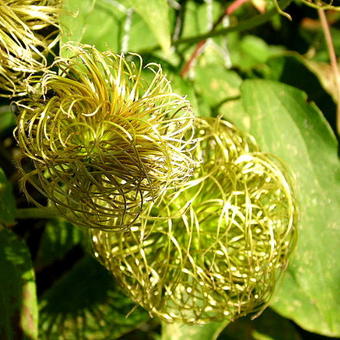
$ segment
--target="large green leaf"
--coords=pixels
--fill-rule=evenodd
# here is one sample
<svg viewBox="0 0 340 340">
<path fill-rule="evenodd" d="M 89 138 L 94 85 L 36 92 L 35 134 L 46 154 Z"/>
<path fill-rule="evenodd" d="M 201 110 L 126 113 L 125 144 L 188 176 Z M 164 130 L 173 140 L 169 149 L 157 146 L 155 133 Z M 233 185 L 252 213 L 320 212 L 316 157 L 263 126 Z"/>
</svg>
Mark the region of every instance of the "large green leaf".
<svg viewBox="0 0 340 340">
<path fill-rule="evenodd" d="M 14 233 L 6 229 L 0 229 L 0 339 L 12 340 L 17 339 L 38 339 L 38 315 L 35 280 L 29 252 L 25 244 L 16 237 Z"/>
<path fill-rule="evenodd" d="M 297 193 L 299 201 L 299 238 L 297 248 L 277 292 L 273 307 L 284 316 L 292 319 L 307 330 L 330 336 L 340 336 L 340 297 L 339 293 L 340 271 L 337 259 L 339 255 L 340 187 L 340 173 L 337 152 L 338 146 L 334 135 L 324 118 L 315 105 L 307 103 L 305 94 L 301 91 L 286 85 L 270 81 L 260 80 L 248 80 L 243 83 L 241 90 L 243 108 L 237 114 L 235 110 L 240 103 L 236 103 L 227 116 L 243 127 L 248 127 L 264 151 L 273 153 L 281 158 L 291 170 L 296 179 Z"/>
<path fill-rule="evenodd" d="M 66 339 L 70 340 L 93 339 L 99 340 L 110 339 L 115 339 L 135 328 L 148 319 L 147 313 L 140 309 L 134 311 L 127 318 L 127 314 L 136 306 L 128 298 L 119 291 L 111 274 L 94 259 L 90 257 L 85 257 L 72 268 L 72 270 L 59 280 L 42 298 L 40 323 L 42 339 Z"/>
<path fill-rule="evenodd" d="M 12 188 L 11 184 L 6 178 L 4 171 L 0 168 L 0 224 L 2 223 L 6 224 L 10 224 L 14 222 L 15 212 L 15 200 L 12 192 Z"/>
</svg>

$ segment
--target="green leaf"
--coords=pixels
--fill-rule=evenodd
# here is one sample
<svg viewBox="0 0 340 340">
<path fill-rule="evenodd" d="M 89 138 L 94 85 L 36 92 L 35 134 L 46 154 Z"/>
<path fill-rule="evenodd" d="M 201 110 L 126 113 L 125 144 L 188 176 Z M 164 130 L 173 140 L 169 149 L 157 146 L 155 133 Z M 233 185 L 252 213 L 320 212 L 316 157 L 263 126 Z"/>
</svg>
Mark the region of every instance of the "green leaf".
<svg viewBox="0 0 340 340">
<path fill-rule="evenodd" d="M 213 24 L 221 14 L 221 13 L 225 8 L 225 4 L 221 4 L 216 1 L 209 2 L 201 1 L 194 1 L 190 0 L 185 3 L 185 19 L 183 23 L 183 31 L 181 37 L 183 38 L 190 37 L 208 32 L 211 28 Z"/>
<path fill-rule="evenodd" d="M 240 91 L 239 88 L 242 81 L 240 77 L 236 72 L 228 70 L 222 65 L 217 65 L 209 64 L 211 65 L 197 67 L 196 70 L 195 87 L 199 95 L 201 95 L 207 103 L 211 106 L 215 106 L 223 101 L 240 95 Z"/>
<path fill-rule="evenodd" d="M 61 35 L 62 45 L 70 41 L 75 41 L 87 44 L 93 45 L 99 50 L 104 51 L 110 49 L 117 53 L 129 51 L 134 51 L 155 45 L 155 36 L 150 30 L 146 22 L 129 8 L 126 0 L 117 1 L 97 0 L 64 0 L 64 10 L 61 16 L 61 22 L 62 30 Z M 64 55 L 66 51 L 62 49 Z"/>
<path fill-rule="evenodd" d="M 164 69 L 164 72 L 171 83 L 172 88 L 174 92 L 188 99 L 193 109 L 193 112 L 198 112 L 198 107 L 197 98 L 191 81 L 183 78 L 181 77 L 176 73 L 169 71 L 171 70 Z"/>
<path fill-rule="evenodd" d="M 80 42 L 88 27 L 87 24 L 87 19 L 90 15 L 94 8 L 96 0 L 65 0 L 63 3 L 63 10 L 60 16 L 61 34 L 61 43 L 63 44 L 69 41 L 73 41 Z"/>
<path fill-rule="evenodd" d="M 250 118 L 243 106 L 242 103 L 241 99 L 236 99 L 238 100 L 234 100 L 228 101 L 222 105 L 221 105 L 219 109 L 219 113 L 223 115 L 226 119 L 231 121 L 235 123 L 239 129 L 243 130 L 244 131 L 249 131 L 250 127 Z"/>
<path fill-rule="evenodd" d="M 256 36 L 250 35 L 241 36 L 240 32 L 233 32 L 228 35 L 228 46 L 229 48 L 231 61 L 233 66 L 238 68 L 243 71 L 248 72 L 254 69 L 259 70 L 266 69 L 265 64 L 270 56 L 275 56 L 277 53 L 282 51 L 282 48 L 274 46 L 269 46 L 265 41 L 260 38 Z"/>
<path fill-rule="evenodd" d="M 1 229 L 0 232 L 0 323 L 0 338 L 9 340 L 20 339 L 38 339 L 38 313 L 36 293 L 35 279 L 29 252 L 25 244 L 16 237 L 14 233 L 6 229 Z"/>
<path fill-rule="evenodd" d="M 53 263 L 54 261 L 62 259 L 65 254 L 73 247 L 81 242 L 83 234 L 82 235 L 82 230 L 63 220 L 52 220 L 47 222 L 40 244 L 38 252 L 35 261 L 35 266 L 37 269 L 41 269 Z"/>
<path fill-rule="evenodd" d="M 212 322 L 207 324 L 201 325 L 190 325 L 178 323 L 171 323 L 173 324 L 166 323 L 162 323 L 162 335 L 161 340 L 188 340 L 186 339 L 195 340 L 202 340 L 200 339 L 209 340 L 213 340 L 217 339 L 218 334 L 221 332 L 228 323 L 228 320 L 220 322 Z"/>
<path fill-rule="evenodd" d="M 270 59 L 267 64 L 269 67 L 264 70 L 264 78 L 272 80 L 276 80 L 295 87 L 308 93 L 309 100 L 311 100 L 316 103 L 323 113 L 328 121 L 332 126 L 336 126 L 335 122 L 336 120 L 336 106 L 330 94 L 326 92 L 321 83 L 322 78 L 318 79 L 317 75 L 308 67 L 306 61 L 302 57 L 296 56 L 279 56 Z M 328 79 L 333 83 L 329 76 L 323 76 Z"/>
<path fill-rule="evenodd" d="M 300 336 L 293 324 L 288 320 L 278 315 L 270 309 L 266 309 L 261 316 L 252 321 L 249 317 L 239 319 L 229 324 L 223 331 L 217 339 L 221 340 L 225 339 L 232 340 L 301 340 Z"/>
<path fill-rule="evenodd" d="M 124 295 L 119 291 L 111 274 L 102 267 L 96 260 L 91 257 L 86 257 L 81 260 L 43 296 L 41 306 L 41 333 L 43 339 L 57 339 L 61 338 L 70 340 L 93 339 L 99 340 L 103 339 L 115 339 L 137 327 L 148 319 L 147 313 L 142 310 L 133 311 L 128 317 L 126 317 L 135 305 Z"/>
<path fill-rule="evenodd" d="M 14 223 L 15 211 L 16 208 L 15 201 L 12 191 L 12 186 L 11 184 L 6 178 L 4 171 L 0 168 L 0 224 L 2 223 L 6 224 L 10 224 Z"/>
<path fill-rule="evenodd" d="M 297 248 L 276 294 L 273 305 L 274 309 L 284 316 L 292 319 L 302 327 L 310 331 L 332 336 L 340 336 L 340 305 L 339 284 L 340 270 L 338 264 L 339 250 L 340 190 L 340 172 L 337 154 L 338 147 L 335 136 L 322 115 L 315 105 L 307 103 L 305 94 L 301 91 L 286 85 L 266 80 L 247 80 L 241 87 L 241 91 L 244 115 L 233 114 L 234 121 L 249 127 L 249 131 L 255 136 L 263 151 L 271 152 L 281 158 L 291 170 L 296 179 L 297 191 L 299 202 L 299 238 Z"/>
<path fill-rule="evenodd" d="M 241 48 L 242 52 L 246 54 L 254 60 L 254 62 L 261 63 L 265 63 L 270 55 L 270 53 L 269 46 L 265 43 L 266 42 L 258 37 L 250 35 L 247 35 L 242 39 L 241 44 Z"/>
<path fill-rule="evenodd" d="M 216 339 L 221 340 L 227 339 L 232 340 L 302 340 L 296 329 L 291 322 L 277 314 L 270 309 L 266 309 L 261 315 L 261 316 L 252 321 L 249 317 L 239 319 L 228 324 L 228 321 L 214 322 L 203 325 L 186 325 L 178 323 L 170 324 L 162 323 L 162 336 L 161 340 L 170 340 L 174 339 L 178 340 L 197 339 L 212 340 Z"/>
<path fill-rule="evenodd" d="M 169 8 L 167 0 L 137 0 L 139 1 L 131 0 L 121 0 L 121 3 L 125 4 L 134 9 L 143 19 L 147 24 L 162 47 L 163 51 L 166 53 L 169 51 L 171 43 L 171 37 L 169 17 Z M 141 32 L 144 34 L 146 32 Z"/>
<path fill-rule="evenodd" d="M 15 124 L 15 116 L 11 111 L 10 106 L 4 105 L 5 106 L 0 106 L 0 134 L 4 131 L 14 126 Z"/>
</svg>

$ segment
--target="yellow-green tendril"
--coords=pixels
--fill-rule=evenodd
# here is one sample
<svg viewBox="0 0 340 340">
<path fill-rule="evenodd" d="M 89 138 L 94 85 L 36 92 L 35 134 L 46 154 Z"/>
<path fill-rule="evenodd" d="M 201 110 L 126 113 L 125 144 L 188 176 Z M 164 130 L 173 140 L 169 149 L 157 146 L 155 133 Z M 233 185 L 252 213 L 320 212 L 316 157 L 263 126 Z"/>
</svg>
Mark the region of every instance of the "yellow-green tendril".
<svg viewBox="0 0 340 340">
<path fill-rule="evenodd" d="M 340 6 L 339 4 L 337 5 L 334 4 L 334 0 L 323 1 L 321 0 L 302 0 L 303 3 L 311 7 L 313 7 L 319 9 L 330 10 L 334 10 L 338 11 L 340 10 Z"/>
<path fill-rule="evenodd" d="M 29 74 L 35 73 L 45 69 L 48 63 L 46 57 L 51 51 L 58 41 L 59 37 L 58 25 L 57 21 L 61 0 L 0 0 L 0 97 L 10 97 L 14 95 L 20 96 L 25 94 L 27 84 L 25 80 Z"/>
<path fill-rule="evenodd" d="M 175 186 L 190 178 L 194 164 L 190 151 L 193 146 L 193 118 L 189 102 L 182 97 L 174 93 L 160 66 L 155 64 L 149 64 L 143 67 L 141 57 L 137 55 L 129 55 L 134 61 L 129 60 L 122 56 L 109 52 L 102 53 L 89 46 L 82 45 L 76 46 L 66 46 L 74 56 L 69 59 L 57 58 L 54 64 L 59 70 L 58 74 L 48 72 L 40 79 L 35 80 L 42 89 L 35 88 L 36 92 L 33 97 L 19 103 L 20 114 L 16 134 L 23 156 L 19 165 L 22 171 L 22 188 L 28 199 L 40 206 L 29 190 L 28 183 L 49 199 L 65 217 L 79 225 L 108 229 L 121 229 L 129 226 L 139 215 L 145 202 L 153 200 L 167 188 Z M 144 74 L 150 81 L 143 78 Z"/>
<path fill-rule="evenodd" d="M 334 4 L 334 0 L 328 0 L 324 1 L 320 0 L 301 0 L 302 2 L 308 6 L 318 9 L 331 10 L 340 11 L 340 5 L 336 5 Z M 279 5 L 278 0 L 273 0 L 274 5 L 277 9 L 280 14 L 285 16 L 290 20 L 292 20 L 291 16 L 287 13 L 282 10 Z"/>
<path fill-rule="evenodd" d="M 197 168 L 191 180 L 178 190 L 165 194 L 159 202 L 153 202 L 130 230 L 119 233 L 93 230 L 91 236 L 95 255 L 114 275 L 122 287 L 132 299 L 149 311 L 152 316 L 157 316 L 166 321 L 196 324 L 228 319 L 232 320 L 249 313 L 262 311 L 272 295 L 275 284 L 286 265 L 296 239 L 296 212 L 294 195 L 287 172 L 276 158 L 259 151 L 253 139 L 244 135 L 228 122 L 213 118 L 196 120 L 198 146 L 195 150 L 195 158 L 201 162 L 201 166 Z"/>
</svg>

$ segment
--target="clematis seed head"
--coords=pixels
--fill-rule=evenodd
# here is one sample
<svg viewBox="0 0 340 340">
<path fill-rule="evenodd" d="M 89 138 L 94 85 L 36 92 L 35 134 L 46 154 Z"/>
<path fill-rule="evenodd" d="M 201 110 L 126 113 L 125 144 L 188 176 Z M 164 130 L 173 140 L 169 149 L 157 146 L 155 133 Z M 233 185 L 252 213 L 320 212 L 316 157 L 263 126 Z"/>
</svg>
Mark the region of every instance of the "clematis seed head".
<svg viewBox="0 0 340 340">
<path fill-rule="evenodd" d="M 26 94 L 29 85 L 27 82 L 28 75 L 44 71 L 48 67 L 47 55 L 53 52 L 53 48 L 59 40 L 59 30 L 58 17 L 61 5 L 61 0 L 0 0 L 0 97 L 4 97 L 21 96 Z"/>
<path fill-rule="evenodd" d="M 112 230 L 124 229 L 131 225 L 143 210 L 144 203 L 154 200 L 168 188 L 176 186 L 190 178 L 195 163 L 190 153 L 194 145 L 193 134 L 193 117 L 189 101 L 173 92 L 170 84 L 159 65 L 155 64 L 143 65 L 141 56 L 131 54 L 126 57 L 109 52 L 100 52 L 88 45 L 66 45 L 68 52 L 74 56 L 67 58 L 57 58 L 53 65 L 57 72 L 47 71 L 41 79 L 36 79 L 37 87 L 31 97 L 18 103 L 20 113 L 16 135 L 22 154 L 19 164 L 22 174 L 22 188 L 28 199 L 36 204 L 40 205 L 30 192 L 29 187 L 34 187 L 42 194 L 69 220 L 79 225 Z"/>
<path fill-rule="evenodd" d="M 276 158 L 260 151 L 253 138 L 243 134 L 231 124 L 221 119 L 197 119 L 195 124 L 198 142 L 194 157 L 202 163 L 195 171 L 192 179 L 177 190 L 166 194 L 161 201 L 152 203 L 130 230 L 118 233 L 94 230 L 90 232 L 95 255 L 114 276 L 128 295 L 152 314 L 168 322 L 180 322 L 192 324 L 199 324 L 228 319 L 233 320 L 244 315 L 261 311 L 267 304 L 273 292 L 276 282 L 287 265 L 288 258 L 296 242 L 296 207 L 294 193 L 288 172 Z"/>
</svg>

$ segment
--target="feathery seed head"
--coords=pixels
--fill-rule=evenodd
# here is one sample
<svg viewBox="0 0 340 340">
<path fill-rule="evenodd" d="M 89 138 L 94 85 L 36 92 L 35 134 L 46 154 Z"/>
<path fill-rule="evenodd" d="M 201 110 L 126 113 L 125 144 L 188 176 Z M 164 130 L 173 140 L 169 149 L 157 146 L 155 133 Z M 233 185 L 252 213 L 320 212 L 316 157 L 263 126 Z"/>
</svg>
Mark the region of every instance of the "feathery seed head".
<svg viewBox="0 0 340 340">
<path fill-rule="evenodd" d="M 116 278 L 128 295 L 152 314 L 170 323 L 175 321 L 196 324 L 226 319 L 232 320 L 249 313 L 262 310 L 271 297 L 277 279 L 285 268 L 296 238 L 296 211 L 294 194 L 286 171 L 277 159 L 259 151 L 253 139 L 244 135 L 228 122 L 218 119 L 196 119 L 198 145 L 195 151 L 195 157 L 202 160 L 201 166 L 197 168 L 191 180 L 176 191 L 167 193 L 161 201 L 151 204 L 130 230 L 119 233 L 93 230 L 91 234 L 95 255 Z"/>
<path fill-rule="evenodd" d="M 10 97 L 14 95 L 20 96 L 26 94 L 26 77 L 30 74 L 42 71 L 47 68 L 47 56 L 59 40 L 57 19 L 61 4 L 61 0 L 0 0 L 0 91 L 0 97 Z"/>
<path fill-rule="evenodd" d="M 182 97 L 174 93 L 160 66 L 155 64 L 143 66 L 141 57 L 137 55 L 122 56 L 109 52 L 102 53 L 87 45 L 67 46 L 74 56 L 68 59 L 57 58 L 54 64 L 59 70 L 58 74 L 47 72 L 38 82 L 32 97 L 19 103 L 20 114 L 16 135 L 24 156 L 32 160 L 28 168 L 25 160 L 21 161 L 23 189 L 27 197 L 37 204 L 25 184 L 30 183 L 51 201 L 61 212 L 67 218 L 77 224 L 106 229 L 121 229 L 131 225 L 141 212 L 145 202 L 155 200 L 167 187 L 173 187 L 189 179 L 194 165 L 191 153 L 193 146 L 193 118 L 189 102 Z M 143 80 L 143 71 L 152 76 L 150 81 Z"/>
</svg>

